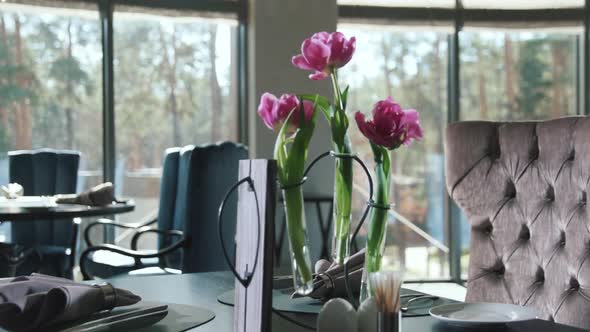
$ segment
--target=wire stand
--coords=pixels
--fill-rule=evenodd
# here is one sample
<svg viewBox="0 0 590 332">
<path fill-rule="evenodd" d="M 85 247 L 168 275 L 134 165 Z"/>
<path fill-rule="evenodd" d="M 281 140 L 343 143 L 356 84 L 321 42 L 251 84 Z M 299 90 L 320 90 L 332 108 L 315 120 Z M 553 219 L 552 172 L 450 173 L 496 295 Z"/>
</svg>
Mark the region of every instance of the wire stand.
<svg viewBox="0 0 590 332">
<path fill-rule="evenodd" d="M 260 247 L 260 237 L 261 217 L 257 192 L 252 177 L 248 176 L 241 179 L 232 186 L 225 195 L 218 211 L 218 233 L 223 253 L 224 258 L 234 277 L 246 288 L 250 285 L 258 264 L 258 259 Z M 223 237 L 223 214 L 227 201 L 231 195 L 237 188 L 246 183 L 248 184 L 249 191 L 253 193 L 255 198 L 258 221 L 257 226 L 257 236 L 256 255 L 254 263 L 250 271 L 248 268 L 242 275 L 237 271 L 229 256 Z M 389 210 L 392 206 L 385 206 L 375 203 L 373 200 L 374 187 L 371 175 L 365 163 L 355 154 L 338 153 L 334 151 L 329 151 L 321 154 L 312 161 L 305 170 L 303 176 L 299 182 L 288 184 L 282 184 L 279 182 L 280 189 L 284 190 L 298 187 L 303 185 L 307 179 L 307 175 L 318 162 L 328 156 L 335 158 L 346 159 L 352 159 L 361 166 L 367 177 L 369 185 L 369 199 L 361 218 L 347 244 L 349 251 L 354 243 L 359 232 L 367 217 L 371 207 L 376 208 Z M 344 272 L 345 284 L 348 299 L 355 309 L 358 309 L 358 304 L 355 298 L 350 284 L 349 275 L 348 258 L 343 265 Z M 272 312 L 284 319 L 303 328 L 315 331 L 315 327 L 302 323 L 272 308 Z"/>
</svg>

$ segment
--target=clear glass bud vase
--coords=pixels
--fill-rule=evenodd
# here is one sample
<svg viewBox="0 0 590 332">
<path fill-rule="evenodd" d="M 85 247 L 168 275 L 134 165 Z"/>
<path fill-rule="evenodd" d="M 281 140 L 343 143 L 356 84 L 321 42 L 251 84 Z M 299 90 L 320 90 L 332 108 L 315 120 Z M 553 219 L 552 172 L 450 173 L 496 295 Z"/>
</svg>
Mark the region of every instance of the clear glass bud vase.
<svg viewBox="0 0 590 332">
<path fill-rule="evenodd" d="M 332 245 L 332 257 L 333 261 L 341 265 L 350 254 L 349 242 L 350 236 L 351 206 L 353 175 L 353 158 L 347 158 L 335 157 L 335 164 L 334 200 L 334 210 L 333 214 L 334 226 Z M 350 148 L 345 148 L 345 154 L 350 154 Z"/>
<path fill-rule="evenodd" d="M 370 224 L 366 242 L 365 259 L 361 285 L 360 295 L 359 299 L 361 304 L 366 299 L 372 295 L 372 290 L 368 276 L 370 273 L 377 272 L 381 270 L 386 239 L 388 211 L 385 209 L 377 207 L 372 207 L 371 210 L 371 226 Z"/>
<path fill-rule="evenodd" d="M 309 295 L 313 290 L 313 281 L 309 249 L 305 215 L 302 186 L 283 189 L 284 204 L 292 266 L 292 271 L 294 287 L 295 291 L 301 295 Z"/>
</svg>

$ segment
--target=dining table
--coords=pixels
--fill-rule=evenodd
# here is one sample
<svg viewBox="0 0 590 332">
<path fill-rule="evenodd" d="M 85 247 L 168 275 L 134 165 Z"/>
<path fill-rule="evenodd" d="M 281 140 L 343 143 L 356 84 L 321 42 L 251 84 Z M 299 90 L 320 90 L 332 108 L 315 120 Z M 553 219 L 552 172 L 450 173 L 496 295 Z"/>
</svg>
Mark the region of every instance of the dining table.
<svg viewBox="0 0 590 332">
<path fill-rule="evenodd" d="M 197 332 L 233 332 L 233 307 L 219 302 L 218 296 L 234 288 L 234 278 L 230 272 L 205 272 L 200 273 L 173 275 L 164 275 L 137 277 L 127 276 L 114 278 L 108 281 L 116 287 L 128 289 L 139 295 L 146 301 L 174 303 L 206 308 L 214 312 L 215 318 L 209 322 L 190 330 Z M 551 332 L 580 332 L 585 330 L 539 319 L 519 322 L 509 323 L 504 326 L 483 327 L 473 328 L 455 327 L 438 321 L 432 317 L 426 315 L 417 317 L 402 318 L 402 332 L 463 332 L 476 331 Z M 273 313 L 272 322 L 272 331 L 281 332 L 288 332 L 311 331 L 299 326 Z M 317 315 L 313 314 L 302 314 L 282 313 L 291 319 L 309 326 L 315 326 Z"/>
<path fill-rule="evenodd" d="M 73 222 L 73 234 L 69 248 L 70 263 L 73 269 L 75 268 L 76 250 L 78 247 L 78 228 L 81 221 L 80 218 L 103 217 L 107 217 L 132 211 L 136 208 L 132 199 L 126 201 L 114 202 L 111 204 L 99 206 L 92 206 L 76 204 L 63 204 L 59 203 L 54 205 L 34 207 L 28 206 L 20 206 L 12 204 L 4 204 L 0 203 L 0 223 L 21 223 L 44 222 Z M 4 261 L 0 266 L 0 277 L 9 277 L 14 276 L 16 268 L 14 264 L 6 264 Z M 9 248 L 13 248 L 15 245 L 8 244 Z M 13 256 L 13 253 L 8 254 Z"/>
<path fill-rule="evenodd" d="M 40 208 L 21 207 L 11 206 L 4 206 L 0 204 L 0 222 L 15 222 L 41 220 L 52 220 L 93 217 L 107 216 L 130 212 L 134 210 L 135 206 L 134 201 L 127 201 L 123 202 L 119 202 L 102 206 L 91 206 L 75 204 L 56 204 L 55 206 Z"/>
</svg>

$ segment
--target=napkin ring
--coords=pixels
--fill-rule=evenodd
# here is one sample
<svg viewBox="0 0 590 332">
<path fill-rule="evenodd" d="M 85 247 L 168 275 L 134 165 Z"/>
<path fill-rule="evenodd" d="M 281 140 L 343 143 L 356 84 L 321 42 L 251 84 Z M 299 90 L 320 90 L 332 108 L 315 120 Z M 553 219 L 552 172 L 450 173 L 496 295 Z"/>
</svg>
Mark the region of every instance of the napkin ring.
<svg viewBox="0 0 590 332">
<path fill-rule="evenodd" d="M 93 286 L 100 288 L 103 294 L 104 300 L 104 306 L 103 310 L 112 310 L 116 305 L 116 294 L 115 289 L 111 284 L 104 282 L 96 284 Z"/>
</svg>

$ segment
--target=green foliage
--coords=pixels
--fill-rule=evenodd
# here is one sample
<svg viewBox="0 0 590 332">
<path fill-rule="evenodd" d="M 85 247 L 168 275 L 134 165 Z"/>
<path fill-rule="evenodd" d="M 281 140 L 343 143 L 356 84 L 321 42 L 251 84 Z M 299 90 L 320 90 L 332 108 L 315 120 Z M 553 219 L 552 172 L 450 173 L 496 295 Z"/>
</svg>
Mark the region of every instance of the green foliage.
<svg viewBox="0 0 590 332">
<path fill-rule="evenodd" d="M 545 77 L 545 71 L 550 65 L 546 60 L 542 58 L 542 50 L 547 44 L 545 39 L 533 39 L 522 43 L 520 49 L 520 55 L 517 67 L 518 67 L 519 77 L 518 82 L 520 89 L 520 93 L 517 98 L 518 108 L 528 115 L 532 115 L 538 110 L 540 105 L 547 97 L 547 90 L 552 84 L 552 80 Z"/>
<path fill-rule="evenodd" d="M 6 107 L 12 104 L 28 99 L 34 99 L 36 95 L 35 87 L 33 85 L 25 86 L 19 84 L 19 80 L 26 79 L 32 80 L 34 76 L 30 69 L 25 66 L 15 64 L 10 52 L 10 46 L 7 40 L 0 39 L 0 107 Z"/>
</svg>

